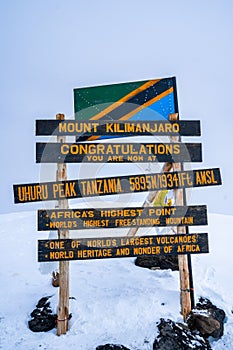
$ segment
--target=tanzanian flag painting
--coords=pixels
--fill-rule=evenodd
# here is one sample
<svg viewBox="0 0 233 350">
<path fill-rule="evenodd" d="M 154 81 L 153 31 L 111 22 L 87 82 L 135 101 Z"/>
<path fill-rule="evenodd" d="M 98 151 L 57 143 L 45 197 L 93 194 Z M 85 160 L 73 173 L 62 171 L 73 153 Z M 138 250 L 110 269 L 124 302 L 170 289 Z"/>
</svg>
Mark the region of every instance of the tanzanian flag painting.
<svg viewBox="0 0 233 350">
<path fill-rule="evenodd" d="M 88 120 L 107 120 L 111 121 L 116 120 L 126 121 L 133 120 L 163 120 L 168 118 L 170 113 L 178 113 L 177 95 L 176 88 L 176 80 L 174 76 L 169 78 L 157 79 L 108 85 L 80 88 L 74 89 L 74 102 L 75 120 L 79 121 Z"/>
</svg>

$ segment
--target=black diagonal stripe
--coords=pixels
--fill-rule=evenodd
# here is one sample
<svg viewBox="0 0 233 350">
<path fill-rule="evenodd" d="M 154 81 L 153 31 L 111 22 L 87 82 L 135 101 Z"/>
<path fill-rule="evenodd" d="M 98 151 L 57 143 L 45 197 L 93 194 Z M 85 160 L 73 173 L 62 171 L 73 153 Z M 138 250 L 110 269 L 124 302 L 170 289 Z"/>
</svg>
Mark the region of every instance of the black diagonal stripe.
<svg viewBox="0 0 233 350">
<path fill-rule="evenodd" d="M 117 120 L 121 118 L 125 115 L 132 112 L 135 109 L 139 106 L 144 104 L 148 102 L 148 101 L 164 92 L 170 88 L 173 84 L 173 83 L 172 79 L 163 79 L 158 82 L 144 90 L 140 92 L 136 95 L 130 98 L 129 100 L 118 107 L 117 107 L 112 111 L 108 113 L 107 114 L 107 115 L 102 117 L 102 118 L 106 117 L 105 118 L 113 120 Z"/>
<path fill-rule="evenodd" d="M 161 80 L 155 84 L 147 88 L 146 90 L 142 91 L 138 94 L 130 98 L 127 102 L 130 103 L 139 105 L 143 105 L 143 104 L 148 102 L 148 101 L 164 92 L 172 86 L 172 79 L 165 79 Z"/>
</svg>

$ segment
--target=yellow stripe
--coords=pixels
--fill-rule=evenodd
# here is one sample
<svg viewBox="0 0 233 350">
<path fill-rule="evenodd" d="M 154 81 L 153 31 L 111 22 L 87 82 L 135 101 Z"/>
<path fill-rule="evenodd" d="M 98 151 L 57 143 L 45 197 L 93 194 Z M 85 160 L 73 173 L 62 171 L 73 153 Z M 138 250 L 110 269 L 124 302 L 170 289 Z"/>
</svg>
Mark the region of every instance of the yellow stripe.
<svg viewBox="0 0 233 350">
<path fill-rule="evenodd" d="M 96 140 L 100 138 L 100 136 L 91 136 L 89 137 L 88 137 L 87 141 L 92 141 Z"/>
<path fill-rule="evenodd" d="M 144 104 L 139 106 L 139 107 L 127 114 L 118 120 L 127 120 L 135 114 L 139 112 L 143 109 L 149 106 L 155 102 L 156 102 L 166 96 L 173 92 L 173 87 L 170 88 L 159 95 L 148 101 Z M 100 136 L 92 136 L 87 139 L 88 141 L 95 140 L 100 138 Z"/>
<path fill-rule="evenodd" d="M 132 97 L 136 95 L 140 92 L 147 89 L 149 87 L 159 82 L 162 79 L 158 79 L 156 80 L 151 80 L 144 84 L 138 88 L 129 93 L 119 100 L 112 104 L 108 107 L 99 113 L 90 118 L 90 120 L 97 120 L 101 118 L 113 110 L 121 105 L 125 102 Z"/>
<path fill-rule="evenodd" d="M 155 102 L 156 102 L 162 98 L 173 92 L 173 87 L 170 88 L 159 95 L 146 102 L 145 104 L 141 105 L 137 108 L 132 111 L 121 118 L 118 120 L 127 120 L 131 118 L 134 115 L 139 112 L 146 107 L 150 106 L 151 105 Z"/>
</svg>

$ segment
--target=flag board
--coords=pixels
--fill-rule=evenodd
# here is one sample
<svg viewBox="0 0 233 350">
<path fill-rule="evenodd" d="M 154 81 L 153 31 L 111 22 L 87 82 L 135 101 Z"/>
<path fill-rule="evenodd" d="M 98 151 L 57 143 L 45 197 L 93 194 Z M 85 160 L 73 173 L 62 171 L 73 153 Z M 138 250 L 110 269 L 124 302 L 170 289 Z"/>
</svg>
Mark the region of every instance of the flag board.
<svg viewBox="0 0 233 350">
<path fill-rule="evenodd" d="M 168 120 L 171 113 L 178 113 L 177 95 L 176 88 L 176 77 L 170 77 L 168 78 L 156 79 L 99 86 L 87 87 L 74 89 L 74 104 L 75 120 L 80 121 L 88 120 L 93 121 L 97 121 L 104 119 L 111 121 L 120 120 L 118 121 L 141 120 Z M 95 136 L 95 140 L 101 137 Z M 84 140 L 84 138 L 80 139 L 76 140 Z"/>
</svg>

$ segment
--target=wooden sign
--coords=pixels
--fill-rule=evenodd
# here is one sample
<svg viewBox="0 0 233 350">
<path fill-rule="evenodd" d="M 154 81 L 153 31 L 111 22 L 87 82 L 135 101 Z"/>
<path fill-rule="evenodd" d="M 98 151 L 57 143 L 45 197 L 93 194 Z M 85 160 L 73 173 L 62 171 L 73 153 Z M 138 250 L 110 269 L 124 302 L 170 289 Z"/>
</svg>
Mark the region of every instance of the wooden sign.
<svg viewBox="0 0 233 350">
<path fill-rule="evenodd" d="M 115 177 L 99 178 L 94 178 L 75 180 L 71 180 L 59 182 L 51 182 L 13 185 L 15 203 L 21 203 L 42 201 L 86 197 L 110 195 L 118 194 L 143 192 L 168 189 L 185 188 L 199 187 L 221 185 L 221 177 L 219 168 L 215 168 L 211 169 L 201 169 L 190 171 L 185 171 L 158 173 L 147 174 L 129 175 Z"/>
<path fill-rule="evenodd" d="M 53 240 L 38 240 L 38 262 L 69 260 L 85 260 L 94 259 L 115 258 L 143 256 L 168 255 L 208 253 L 208 233 L 202 233 L 198 234 L 194 233 L 193 234 L 177 235 L 163 235 L 134 237 L 118 237 L 96 238 Z"/>
<path fill-rule="evenodd" d="M 115 163 L 130 162 L 135 162 L 142 163 L 154 161 L 161 162 L 202 162 L 201 143 L 36 143 L 36 163 L 85 163 L 104 163 L 111 162 Z"/>
<path fill-rule="evenodd" d="M 80 121 L 68 120 L 64 121 L 52 120 L 36 120 L 36 135 L 39 136 L 60 135 L 73 136 L 81 136 L 85 137 L 98 135 L 109 136 L 131 136 L 154 135 L 164 136 L 168 135 L 172 136 L 176 135 L 185 136 L 201 136 L 200 125 L 200 121 L 176 121 L 160 120 L 134 121 L 132 120 L 123 122 L 119 121 L 100 120 L 98 121 L 93 120 L 85 121 Z"/>
<path fill-rule="evenodd" d="M 200 206 L 184 206 L 148 207 L 144 208 L 138 207 L 116 208 L 91 209 L 63 209 L 41 210 L 38 211 L 38 231 L 65 229 L 73 230 L 115 228 L 140 227 L 182 226 L 207 225 L 207 207 L 204 205 Z"/>
</svg>

